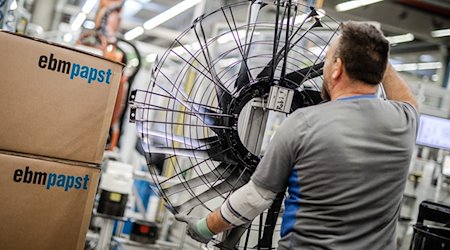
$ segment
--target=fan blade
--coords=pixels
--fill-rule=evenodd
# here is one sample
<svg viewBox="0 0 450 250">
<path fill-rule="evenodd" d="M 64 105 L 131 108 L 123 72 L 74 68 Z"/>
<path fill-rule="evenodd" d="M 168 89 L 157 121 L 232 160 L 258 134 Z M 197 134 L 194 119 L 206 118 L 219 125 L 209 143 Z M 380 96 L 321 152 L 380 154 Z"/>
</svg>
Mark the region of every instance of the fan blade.
<svg viewBox="0 0 450 250">
<path fill-rule="evenodd" d="M 161 138 L 167 139 L 171 141 L 177 142 L 197 148 L 209 148 L 210 144 L 214 142 L 219 140 L 220 139 L 216 136 L 200 139 L 195 139 L 187 137 L 175 135 L 165 132 L 150 129 L 144 128 L 140 122 L 136 124 L 137 130 L 138 132 L 148 136 L 149 135 Z"/>
<path fill-rule="evenodd" d="M 200 159 L 208 159 L 210 158 L 207 150 L 202 150 L 190 149 L 182 148 L 162 147 L 148 146 L 147 144 L 143 142 L 143 147 L 146 153 L 157 153 L 171 155 L 183 156 L 195 158 Z"/>
<path fill-rule="evenodd" d="M 199 118 L 204 123 L 209 126 L 222 126 L 217 124 L 221 124 L 223 123 L 220 118 L 220 114 L 218 114 L 212 110 L 198 104 L 197 104 L 189 98 L 189 95 L 179 88 L 176 89 L 176 93 L 182 96 L 183 100 L 179 95 L 175 95 L 164 87 L 156 83 L 155 83 L 160 89 L 167 93 L 170 97 L 175 99 L 188 110 L 193 112 L 193 114 Z M 220 99 L 218 100 L 228 104 L 231 100 L 231 95 L 226 92 L 222 92 L 222 100 Z M 212 127 L 209 128 L 216 133 L 220 133 L 221 131 L 219 129 Z M 161 72 L 164 77 L 170 81 L 170 79 Z M 218 117 L 213 117 L 216 113 Z"/>
<path fill-rule="evenodd" d="M 227 89 L 223 84 L 215 69 L 213 61 L 208 44 L 208 40 L 202 22 L 205 17 L 206 16 L 202 15 L 194 20 L 192 27 L 197 27 L 198 27 L 199 31 L 195 28 L 193 30 L 198 43 L 202 49 L 201 53 L 206 64 L 206 66 L 203 66 L 207 72 L 212 76 L 207 78 L 213 83 L 216 91 L 219 104 L 222 108 L 226 107 L 232 99 L 231 93 Z"/>
<path fill-rule="evenodd" d="M 273 57 L 260 73 L 256 76 L 257 79 L 266 77 L 270 76 L 271 71 L 274 66 L 278 65 L 283 58 L 282 54 L 283 55 L 286 49 L 286 45 L 284 45 L 274 58 Z M 313 24 L 306 30 L 304 32 L 300 37 L 287 48 L 288 52 L 297 45 L 299 41 L 306 36 L 306 34 L 314 28 L 317 27 L 321 27 L 320 20 L 317 18 L 315 18 L 315 23 Z M 299 27 L 297 31 L 294 33 L 298 33 L 296 32 L 302 27 Z M 275 62 L 274 64 L 274 60 L 275 58 Z"/>
<path fill-rule="evenodd" d="M 222 249 L 231 250 L 235 250 L 238 243 L 239 243 L 240 239 L 244 233 L 249 227 L 250 229 L 251 222 L 247 222 L 247 223 L 238 227 L 231 229 L 229 233 L 223 241 L 215 245 L 217 247 L 222 250 Z"/>
<path fill-rule="evenodd" d="M 270 249 L 272 246 L 272 241 L 273 235 L 277 220 L 279 216 L 280 211 L 284 196 L 284 192 L 280 192 L 279 194 L 278 192 L 276 199 L 275 199 L 267 213 L 267 215 L 265 223 L 263 236 L 258 242 L 258 249 Z"/>
<path fill-rule="evenodd" d="M 214 111 L 205 107 L 201 106 L 197 106 L 199 107 L 196 107 L 199 113 L 198 114 L 199 119 L 203 121 L 206 125 L 213 126 L 227 126 L 226 122 L 223 120 L 228 116 L 218 114 Z M 216 132 L 215 130 L 212 131 Z"/>
<path fill-rule="evenodd" d="M 233 98 L 229 93 L 216 86 L 215 89 L 216 89 L 219 106 L 221 107 L 225 110 Z"/>
<path fill-rule="evenodd" d="M 291 112 L 292 112 L 299 108 L 315 105 L 320 103 L 324 100 L 321 97 L 321 92 L 310 89 L 306 89 L 302 91 L 295 90 L 294 95 L 293 101 L 291 107 Z"/>
<path fill-rule="evenodd" d="M 287 85 L 292 85 L 293 89 L 298 87 L 304 82 L 309 79 L 310 79 L 323 75 L 323 70 L 324 62 L 322 62 L 312 66 L 306 67 L 290 73 L 286 75 Z"/>
<path fill-rule="evenodd" d="M 176 184 L 167 188 L 163 188 L 163 193 L 167 196 L 183 191 L 185 191 L 187 187 L 190 189 L 209 183 L 213 183 L 219 180 L 225 179 L 229 177 L 232 172 L 232 169 L 229 169 L 230 164 L 222 163 L 212 171 L 202 175 L 197 176 L 193 178 Z"/>
<path fill-rule="evenodd" d="M 258 17 L 259 11 L 266 5 L 262 3 L 264 2 L 258 0 L 251 3 L 249 7 L 249 13 L 247 21 L 247 27 L 245 39 L 245 50 L 241 54 L 243 58 L 241 64 L 238 77 L 235 83 L 235 88 L 240 89 L 250 82 L 251 77 L 252 79 L 251 73 L 248 66 L 247 61 L 250 51 L 254 33 L 255 29 L 254 25 L 251 29 L 251 24 L 255 24 Z M 240 45 L 239 41 L 238 46 Z"/>
<path fill-rule="evenodd" d="M 181 212 L 187 211 L 195 207 L 213 199 L 220 195 L 222 195 L 226 193 L 234 190 L 242 186 L 249 181 L 249 175 L 244 178 L 243 176 L 232 174 L 221 183 L 212 187 L 206 191 L 192 198 L 180 205 L 174 207 L 174 211 Z"/>
</svg>

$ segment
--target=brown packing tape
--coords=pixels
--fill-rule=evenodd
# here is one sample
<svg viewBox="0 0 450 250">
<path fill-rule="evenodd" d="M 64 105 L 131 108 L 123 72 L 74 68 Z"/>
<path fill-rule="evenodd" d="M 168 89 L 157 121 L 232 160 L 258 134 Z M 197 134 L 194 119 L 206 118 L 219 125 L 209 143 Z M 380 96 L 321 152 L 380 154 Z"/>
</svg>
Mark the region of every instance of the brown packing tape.
<svg viewBox="0 0 450 250">
<path fill-rule="evenodd" d="M 123 65 L 91 54 L 40 40 L 0 31 L 0 53 L 3 57 L 0 61 L 0 74 L 3 78 L 0 82 L 0 128 L 0 149 L 4 150 L 97 164 L 101 162 L 103 153 L 115 103 Z"/>
<path fill-rule="evenodd" d="M 26 157 L 22 155 L 0 153 L 0 249 L 33 249 L 42 250 L 65 249 L 83 249 L 100 174 L 100 169 L 88 165 L 63 163 L 58 160 L 52 161 Z"/>
</svg>

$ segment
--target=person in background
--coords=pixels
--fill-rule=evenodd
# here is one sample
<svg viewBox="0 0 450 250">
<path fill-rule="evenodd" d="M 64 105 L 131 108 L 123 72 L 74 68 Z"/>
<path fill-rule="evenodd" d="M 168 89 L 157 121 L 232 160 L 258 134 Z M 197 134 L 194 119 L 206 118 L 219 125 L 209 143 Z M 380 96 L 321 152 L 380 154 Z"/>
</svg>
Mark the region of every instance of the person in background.
<svg viewBox="0 0 450 250">
<path fill-rule="evenodd" d="M 327 53 L 324 66 L 322 96 L 330 101 L 317 105 L 299 109 L 288 117 L 277 131 L 249 183 L 234 192 L 221 207 L 201 219 L 178 213 L 175 218 L 188 224 L 188 233 L 196 240 L 206 243 L 216 234 L 250 221 L 269 207 L 278 193 L 287 191 L 278 249 L 322 249 L 345 250 L 353 249 L 390 250 L 396 249 L 396 227 L 404 188 L 415 141 L 415 136 L 418 120 L 417 103 L 410 89 L 388 62 L 389 43 L 380 31 L 372 25 L 347 22 L 340 25 L 340 34 L 333 40 Z M 381 81 L 388 99 L 382 99 L 375 94 Z"/>
</svg>

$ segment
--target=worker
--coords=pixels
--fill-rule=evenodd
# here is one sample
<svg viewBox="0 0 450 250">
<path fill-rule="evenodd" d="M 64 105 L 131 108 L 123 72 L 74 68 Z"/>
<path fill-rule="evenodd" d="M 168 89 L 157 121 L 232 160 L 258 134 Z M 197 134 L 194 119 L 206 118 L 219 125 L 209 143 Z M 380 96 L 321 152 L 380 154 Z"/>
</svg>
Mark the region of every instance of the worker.
<svg viewBox="0 0 450 250">
<path fill-rule="evenodd" d="M 287 191 L 281 227 L 281 238 L 278 243 L 278 249 L 322 249 L 345 250 L 353 249 L 396 250 L 396 226 L 406 179 L 413 150 L 418 119 L 416 100 L 408 86 L 388 62 L 389 43 L 380 31 L 372 25 L 352 22 L 340 24 L 339 32 L 327 51 L 324 66 L 322 96 L 330 101 L 317 105 L 296 110 L 285 120 L 270 143 L 268 149 L 251 178 L 250 182 L 234 192 L 221 207 L 200 220 L 185 214 L 177 214 L 176 219 L 188 223 L 188 232 L 192 238 L 204 243 L 208 242 L 215 234 L 250 221 L 269 207 L 278 193 Z M 380 81 L 384 88 L 386 99 L 381 98 L 376 94 Z"/>
</svg>

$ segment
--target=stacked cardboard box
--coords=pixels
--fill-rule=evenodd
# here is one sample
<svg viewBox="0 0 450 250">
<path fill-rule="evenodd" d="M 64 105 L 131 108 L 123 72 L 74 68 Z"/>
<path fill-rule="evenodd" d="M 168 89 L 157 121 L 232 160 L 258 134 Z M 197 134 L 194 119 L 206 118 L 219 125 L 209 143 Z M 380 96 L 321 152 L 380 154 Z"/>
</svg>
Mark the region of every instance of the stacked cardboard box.
<svg viewBox="0 0 450 250">
<path fill-rule="evenodd" d="M 40 40 L 0 31 L 0 223 L 0 249 L 84 249 L 84 243 L 100 173 L 100 165 L 115 102 L 123 65 L 97 56 Z"/>
</svg>

